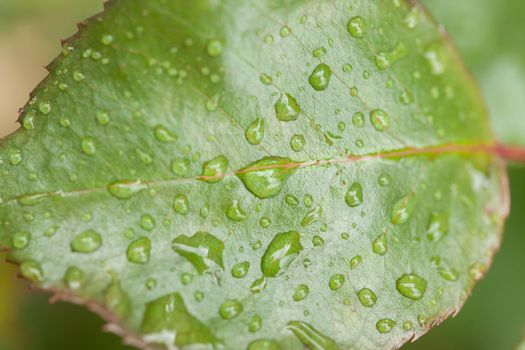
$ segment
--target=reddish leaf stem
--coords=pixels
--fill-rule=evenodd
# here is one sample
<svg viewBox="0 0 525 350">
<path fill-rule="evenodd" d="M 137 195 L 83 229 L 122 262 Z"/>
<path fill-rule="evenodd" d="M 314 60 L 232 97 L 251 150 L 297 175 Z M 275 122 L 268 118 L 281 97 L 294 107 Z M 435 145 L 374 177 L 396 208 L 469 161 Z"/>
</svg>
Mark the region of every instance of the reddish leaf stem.
<svg viewBox="0 0 525 350">
<path fill-rule="evenodd" d="M 525 147 L 515 146 L 500 144 L 496 144 L 493 149 L 494 152 L 500 156 L 500 157 L 509 161 L 525 164 Z"/>
</svg>

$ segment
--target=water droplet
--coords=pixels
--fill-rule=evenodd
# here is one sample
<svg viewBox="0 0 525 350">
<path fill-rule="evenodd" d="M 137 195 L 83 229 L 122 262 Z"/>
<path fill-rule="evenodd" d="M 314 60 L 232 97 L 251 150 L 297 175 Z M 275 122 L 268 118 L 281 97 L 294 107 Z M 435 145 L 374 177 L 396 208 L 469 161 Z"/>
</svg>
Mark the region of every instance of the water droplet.
<svg viewBox="0 0 525 350">
<path fill-rule="evenodd" d="M 371 289 L 367 288 L 362 288 L 358 293 L 358 298 L 362 305 L 369 308 L 373 307 L 376 303 L 377 301 L 377 297 L 373 291 Z"/>
<path fill-rule="evenodd" d="M 256 196 L 262 199 L 270 198 L 279 194 L 287 180 L 293 173 L 298 165 L 287 158 L 275 157 L 266 157 L 251 164 L 237 172 L 237 175 L 249 191 Z"/>
<path fill-rule="evenodd" d="M 290 321 L 287 326 L 288 329 L 292 331 L 305 348 L 313 350 L 340 350 L 335 341 L 325 335 L 311 325 L 305 322 L 299 321 Z"/>
<path fill-rule="evenodd" d="M 117 182 L 110 184 L 107 188 L 108 192 L 115 197 L 121 199 L 127 199 L 137 194 L 148 187 L 139 181 L 120 181 L 122 182 Z"/>
<path fill-rule="evenodd" d="M 384 334 L 388 333 L 395 327 L 396 323 L 396 321 L 386 318 L 388 319 L 382 319 L 376 322 L 376 329 L 377 329 L 379 333 Z"/>
<path fill-rule="evenodd" d="M 308 208 L 312 206 L 314 202 L 312 195 L 308 194 L 306 194 L 303 199 L 304 206 Z"/>
<path fill-rule="evenodd" d="M 382 71 L 387 69 L 393 64 L 397 61 L 407 56 L 408 54 L 408 50 L 404 44 L 400 43 L 390 52 L 377 54 L 375 58 L 375 64 L 378 69 Z"/>
<path fill-rule="evenodd" d="M 223 44 L 218 40 L 212 40 L 208 42 L 207 47 L 206 49 L 209 56 L 214 57 L 220 56 L 223 50 Z"/>
<path fill-rule="evenodd" d="M 96 152 L 96 146 L 95 141 L 93 138 L 89 137 L 86 137 L 82 139 L 81 146 L 82 151 L 87 155 L 94 155 Z"/>
<path fill-rule="evenodd" d="M 223 257 L 224 243 L 216 237 L 206 232 L 198 232 L 191 236 L 181 235 L 174 239 L 172 243 L 172 247 L 174 251 L 188 260 L 197 270 L 201 274 L 207 270 L 212 266 L 212 263 L 223 269 Z"/>
<path fill-rule="evenodd" d="M 319 220 L 322 214 L 322 207 L 318 206 L 316 206 L 316 207 L 308 212 L 304 217 L 301 222 L 301 226 L 304 227 L 310 226 Z"/>
<path fill-rule="evenodd" d="M 312 242 L 314 246 L 323 246 L 325 244 L 324 240 L 321 236 L 315 235 L 314 235 L 312 239 Z"/>
<path fill-rule="evenodd" d="M 346 64 L 343 64 L 342 68 L 343 72 L 348 73 L 352 72 L 353 68 L 354 67 L 350 64 L 348 63 L 344 63 Z"/>
<path fill-rule="evenodd" d="M 129 262 L 137 264 L 144 264 L 149 262 L 151 253 L 151 243 L 150 239 L 146 237 L 142 237 L 132 243 L 128 246 L 127 253 L 127 258 Z"/>
<path fill-rule="evenodd" d="M 238 300 L 232 299 L 233 300 L 228 300 L 221 304 L 220 308 L 219 309 L 219 313 L 222 318 L 226 320 L 230 320 L 236 317 L 240 314 L 241 314 L 243 310 L 243 306 Z"/>
<path fill-rule="evenodd" d="M 33 260 L 25 260 L 20 266 L 20 274 L 25 278 L 33 282 L 38 282 L 42 280 L 44 276 L 44 274 L 40 264 Z"/>
<path fill-rule="evenodd" d="M 309 78 L 309 82 L 313 89 L 317 91 L 323 91 L 327 89 L 331 78 L 332 72 L 331 68 L 327 64 L 321 63 L 314 69 Z"/>
<path fill-rule="evenodd" d="M 372 249 L 374 253 L 380 255 L 384 255 L 387 253 L 388 247 L 387 238 L 386 233 L 379 236 L 373 241 L 372 245 Z"/>
<path fill-rule="evenodd" d="M 356 112 L 352 117 L 352 121 L 353 125 L 359 128 L 363 128 L 365 123 L 365 118 L 362 112 Z"/>
<path fill-rule="evenodd" d="M 262 228 L 268 228 L 271 224 L 271 219 L 267 217 L 262 217 L 260 220 L 260 224 Z"/>
<path fill-rule="evenodd" d="M 162 142 L 167 143 L 171 143 L 177 140 L 177 136 L 165 127 L 160 125 L 154 129 L 154 132 L 156 139 Z"/>
<path fill-rule="evenodd" d="M 398 201 L 394 206 L 391 217 L 391 223 L 395 225 L 405 224 L 410 218 L 413 210 L 414 204 L 415 194 L 411 192 L 407 195 Z"/>
<path fill-rule="evenodd" d="M 256 118 L 250 125 L 246 130 L 245 135 L 247 141 L 252 145 L 258 145 L 261 143 L 264 136 L 265 130 L 265 126 L 264 119 L 260 118 Z"/>
<path fill-rule="evenodd" d="M 362 257 L 359 255 L 355 256 L 350 260 L 350 267 L 352 270 L 356 268 L 362 261 Z"/>
<path fill-rule="evenodd" d="M 173 173 L 177 176 L 182 177 L 188 176 L 190 167 L 190 160 L 186 158 L 178 158 L 173 161 L 171 165 L 171 169 Z"/>
<path fill-rule="evenodd" d="M 88 230 L 75 236 L 71 242 L 71 248 L 73 252 L 83 253 L 85 254 L 92 253 L 98 250 L 102 244 L 102 237 L 96 232 L 92 230 Z"/>
<path fill-rule="evenodd" d="M 241 206 L 239 201 L 237 200 L 233 200 L 230 206 L 227 208 L 226 213 L 227 218 L 233 221 L 237 221 L 238 222 L 242 221 L 247 217 L 247 213 L 246 212 Z"/>
<path fill-rule="evenodd" d="M 427 231 L 427 237 L 431 242 L 436 242 L 443 238 L 448 232 L 448 219 L 449 221 L 448 215 L 441 213 L 432 213 L 428 226 Z"/>
<path fill-rule="evenodd" d="M 55 235 L 57 230 L 58 230 L 58 227 L 54 226 L 47 228 L 44 232 L 44 236 L 49 238 Z"/>
<path fill-rule="evenodd" d="M 343 285 L 345 282 L 345 276 L 341 274 L 336 274 L 332 276 L 331 277 L 329 281 L 329 288 L 334 291 L 340 289 Z"/>
<path fill-rule="evenodd" d="M 201 180 L 210 183 L 215 183 L 220 181 L 226 174 L 229 163 L 228 159 L 223 155 L 221 155 L 203 164 L 202 176 Z"/>
<path fill-rule="evenodd" d="M 351 185 L 347 192 L 345 196 L 345 200 L 346 204 L 350 207 L 356 207 L 360 206 L 363 202 L 363 192 L 361 184 L 356 182 Z"/>
<path fill-rule="evenodd" d="M 435 256 L 431 258 L 431 263 L 433 267 L 437 269 L 439 275 L 444 279 L 448 281 L 454 282 L 458 280 L 459 276 L 459 274 L 457 270 L 449 266 L 449 264 L 445 261 L 439 257 Z"/>
<path fill-rule="evenodd" d="M 23 128 L 27 130 L 31 130 L 35 128 L 35 122 L 34 117 L 32 114 L 26 113 L 28 114 L 24 114 L 21 118 L 21 124 Z"/>
<path fill-rule="evenodd" d="M 288 195 L 285 196 L 285 201 L 288 205 L 292 206 L 296 206 L 299 205 L 299 200 L 293 195 L 288 194 Z"/>
<path fill-rule="evenodd" d="M 281 349 L 278 343 L 272 340 L 264 339 L 260 339 L 254 341 L 249 344 L 247 350 L 279 350 Z"/>
<path fill-rule="evenodd" d="M 272 44 L 274 42 L 274 38 L 273 35 L 269 34 L 266 34 L 264 38 L 264 42 L 267 44 Z"/>
<path fill-rule="evenodd" d="M 247 274 L 249 270 L 250 266 L 250 264 L 247 260 L 242 262 L 238 263 L 233 266 L 231 272 L 232 276 L 236 278 L 244 278 Z"/>
<path fill-rule="evenodd" d="M 163 344 L 166 349 L 181 348 L 191 348 L 194 344 L 198 347 L 211 348 L 215 348 L 214 344 L 218 343 L 217 339 L 208 327 L 194 316 L 188 311 L 180 294 L 174 293 L 164 296 L 146 304 L 140 333 L 145 334 L 144 341 L 154 344 Z"/>
<path fill-rule="evenodd" d="M 85 75 L 83 73 L 76 71 L 73 74 L 73 79 L 77 82 L 83 81 L 85 79 Z"/>
<path fill-rule="evenodd" d="M 254 281 L 250 287 L 251 292 L 255 293 L 259 293 L 266 288 L 267 280 L 264 276 Z"/>
<path fill-rule="evenodd" d="M 378 131 L 382 132 L 388 129 L 390 125 L 390 120 L 388 115 L 385 111 L 380 109 L 375 109 L 377 110 L 373 110 L 370 114 L 370 120 L 374 128 Z"/>
<path fill-rule="evenodd" d="M 413 326 L 413 322 L 412 322 L 408 320 L 403 323 L 403 329 L 407 331 L 412 330 Z"/>
<path fill-rule="evenodd" d="M 298 285 L 294 292 L 293 296 L 293 300 L 297 302 L 301 301 L 307 298 L 307 297 L 309 293 L 309 288 L 308 286 L 304 284 L 299 284 L 301 285 Z"/>
<path fill-rule="evenodd" d="M 179 214 L 184 215 L 188 214 L 189 210 L 189 201 L 187 196 L 183 194 L 177 194 L 174 199 L 173 208 L 174 211 Z"/>
<path fill-rule="evenodd" d="M 291 33 L 291 29 L 289 27 L 285 26 L 283 26 L 280 30 L 279 35 L 280 33 L 280 36 L 284 38 L 289 36 Z"/>
<path fill-rule="evenodd" d="M 322 47 L 320 47 L 313 50 L 313 56 L 317 58 L 319 58 L 325 55 L 326 55 L 327 51 L 326 48 Z"/>
<path fill-rule="evenodd" d="M 70 289 L 75 290 L 79 289 L 82 285 L 84 281 L 85 277 L 83 271 L 78 268 L 74 266 L 70 266 L 66 271 L 64 275 L 64 279 L 63 279 L 66 286 Z"/>
<path fill-rule="evenodd" d="M 399 293 L 403 296 L 410 299 L 414 300 L 418 300 L 422 298 L 426 290 L 427 285 L 427 281 L 419 276 L 415 274 L 403 274 L 396 282 L 396 288 Z"/>
<path fill-rule="evenodd" d="M 141 217 L 140 225 L 144 230 L 148 231 L 152 231 L 156 226 L 156 222 L 154 218 L 150 215 L 146 214 Z"/>
<path fill-rule="evenodd" d="M 14 249 L 21 250 L 26 248 L 29 244 L 31 240 L 31 234 L 28 232 L 18 232 L 13 236 L 12 241 L 12 245 Z"/>
<path fill-rule="evenodd" d="M 265 277 L 276 277 L 283 273 L 303 249 L 303 248 L 300 242 L 300 234 L 296 231 L 289 231 L 277 234 L 273 239 L 266 250 L 261 260 L 261 269 Z"/>
<path fill-rule="evenodd" d="M 40 102 L 38 107 L 40 112 L 45 115 L 47 115 L 51 112 L 52 108 L 51 104 L 48 102 Z"/>
<path fill-rule="evenodd" d="M 147 290 L 152 290 L 156 288 L 157 287 L 157 283 L 156 279 L 152 278 L 150 278 L 146 281 L 145 286 Z"/>
<path fill-rule="evenodd" d="M 347 29 L 350 35 L 355 38 L 362 38 L 365 33 L 365 22 L 363 18 L 358 16 L 354 17 L 352 17 L 349 21 L 347 25 Z"/>
<path fill-rule="evenodd" d="M 391 184 L 392 180 L 392 177 L 388 174 L 384 173 L 380 175 L 378 179 L 378 184 L 382 187 L 387 187 Z"/>
<path fill-rule="evenodd" d="M 105 46 L 109 45 L 113 42 L 114 38 L 113 36 L 109 34 L 106 34 L 102 36 L 101 41 Z"/>
<path fill-rule="evenodd" d="M 265 85 L 271 85 L 273 83 L 273 79 L 270 75 L 263 73 L 260 76 L 260 81 Z"/>
<path fill-rule="evenodd" d="M 249 332 L 254 333 L 260 330 L 262 326 L 262 320 L 260 316 L 256 315 L 253 315 L 249 322 Z"/>
<path fill-rule="evenodd" d="M 293 135 L 290 141 L 290 145 L 293 151 L 298 152 L 302 151 L 306 143 L 306 140 L 304 136 L 300 134 L 296 134 L 294 135 Z"/>
<path fill-rule="evenodd" d="M 181 283 L 184 285 L 188 285 L 192 283 L 193 281 L 193 275 L 192 275 L 188 273 L 183 273 L 181 276 Z"/>
<path fill-rule="evenodd" d="M 109 114 L 106 112 L 98 112 L 96 118 L 99 124 L 104 126 L 108 124 L 109 124 L 110 120 Z"/>
<path fill-rule="evenodd" d="M 281 93 L 279 100 L 275 104 L 275 110 L 277 119 L 284 122 L 295 121 L 299 116 L 301 109 L 296 99 L 287 93 Z"/>
</svg>

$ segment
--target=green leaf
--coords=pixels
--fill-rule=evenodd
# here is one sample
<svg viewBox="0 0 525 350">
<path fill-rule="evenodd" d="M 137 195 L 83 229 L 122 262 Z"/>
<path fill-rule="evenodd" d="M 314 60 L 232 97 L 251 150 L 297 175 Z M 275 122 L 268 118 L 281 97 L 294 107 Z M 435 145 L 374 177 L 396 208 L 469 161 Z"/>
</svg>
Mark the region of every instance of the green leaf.
<svg viewBox="0 0 525 350">
<path fill-rule="evenodd" d="M 57 293 L 56 298 L 87 304 L 112 324 L 109 328 L 141 348 L 151 344 L 168 348 L 283 349 L 394 348 L 426 331 L 460 309 L 471 289 L 490 264 L 507 210 L 504 163 L 489 151 L 494 140 L 479 93 L 452 47 L 418 5 L 403 1 L 364 2 L 287 0 L 241 1 L 128 0 L 110 2 L 105 12 L 89 21 L 75 38 L 65 42 L 63 54 L 50 67 L 50 75 L 36 90 L 20 116 L 23 128 L 0 143 L 1 174 L 0 241 L 11 249 L 10 259 L 21 264 L 21 274 L 43 288 Z"/>
</svg>

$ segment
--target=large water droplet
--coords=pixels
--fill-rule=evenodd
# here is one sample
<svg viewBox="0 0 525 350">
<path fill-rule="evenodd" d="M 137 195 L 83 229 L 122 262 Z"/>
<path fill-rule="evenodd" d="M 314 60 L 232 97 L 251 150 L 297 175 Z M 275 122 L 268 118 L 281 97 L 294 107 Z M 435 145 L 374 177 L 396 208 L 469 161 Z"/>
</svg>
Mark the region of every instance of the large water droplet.
<svg viewBox="0 0 525 350">
<path fill-rule="evenodd" d="M 146 237 L 143 237 L 133 242 L 128 246 L 127 253 L 127 257 L 129 262 L 137 264 L 144 264 L 148 262 L 150 258 L 151 252 L 151 243 L 150 239 Z"/>
<path fill-rule="evenodd" d="M 377 301 L 377 297 L 373 291 L 371 289 L 367 288 L 362 288 L 358 293 L 358 298 L 362 305 L 369 308 L 373 307 L 376 303 Z"/>
<path fill-rule="evenodd" d="M 327 89 L 332 75 L 332 70 L 327 64 L 321 63 L 314 69 L 309 78 L 309 82 L 313 89 L 317 91 L 323 91 Z"/>
<path fill-rule="evenodd" d="M 174 239 L 172 243 L 172 247 L 174 251 L 188 260 L 197 270 L 201 274 L 210 268 L 214 264 L 223 269 L 223 257 L 224 243 L 216 237 L 206 232 L 198 232 L 191 236 L 181 235 Z"/>
<path fill-rule="evenodd" d="M 278 101 L 276 102 L 275 107 L 276 116 L 278 120 L 286 122 L 296 120 L 299 116 L 301 109 L 296 99 L 287 93 L 282 93 Z"/>
<path fill-rule="evenodd" d="M 230 320 L 236 317 L 241 314 L 243 310 L 243 306 L 240 301 L 233 299 L 232 300 L 228 300 L 221 304 L 220 308 L 219 309 L 219 313 L 222 318 L 226 320 Z"/>
<path fill-rule="evenodd" d="M 75 236 L 71 242 L 71 248 L 73 252 L 83 253 L 87 254 L 92 253 L 99 249 L 102 244 L 102 237 L 96 232 L 92 230 L 88 230 Z"/>
<path fill-rule="evenodd" d="M 391 217 L 391 223 L 395 225 L 405 224 L 410 219 L 414 206 L 415 194 L 411 192 L 407 195 L 401 199 L 394 205 Z"/>
<path fill-rule="evenodd" d="M 365 33 L 365 22 L 363 18 L 358 16 L 354 17 L 352 17 L 349 21 L 347 25 L 347 29 L 350 35 L 355 38 L 362 38 Z"/>
<path fill-rule="evenodd" d="M 139 181 L 121 181 L 110 184 L 107 188 L 108 192 L 115 197 L 121 199 L 127 199 L 135 195 L 145 189 L 147 185 L 142 183 Z"/>
<path fill-rule="evenodd" d="M 363 202 L 363 192 L 361 184 L 356 182 L 351 185 L 347 192 L 345 196 L 345 200 L 346 204 L 350 207 L 355 207 L 360 206 Z"/>
<path fill-rule="evenodd" d="M 237 175 L 249 191 L 256 196 L 263 199 L 273 197 L 279 194 L 286 181 L 294 172 L 298 165 L 287 158 L 275 157 L 266 157 L 251 164 L 237 172 Z"/>
<path fill-rule="evenodd" d="M 391 319 L 380 319 L 376 324 L 376 329 L 377 329 L 379 333 L 384 334 L 388 333 L 395 327 L 396 323 L 397 322 Z"/>
<path fill-rule="evenodd" d="M 226 174 L 229 163 L 228 159 L 223 155 L 221 155 L 203 164 L 203 167 L 201 180 L 210 183 L 215 183 L 221 180 Z"/>
<path fill-rule="evenodd" d="M 173 293 L 157 299 L 147 304 L 145 310 L 141 328 L 142 333 L 145 334 L 144 340 L 150 343 L 157 344 L 161 344 L 168 349 L 189 346 L 196 344 L 198 348 L 209 343 L 211 347 L 219 341 L 217 339 L 207 326 L 190 313 L 187 309 L 181 296 L 177 293 Z"/>
<path fill-rule="evenodd" d="M 277 234 L 273 239 L 266 250 L 261 260 L 261 269 L 265 277 L 276 277 L 283 273 L 303 249 L 303 248 L 300 242 L 300 234 L 296 231 L 289 231 Z"/>
<path fill-rule="evenodd" d="M 247 216 L 247 215 L 246 211 L 242 208 L 240 202 L 237 200 L 233 200 L 230 206 L 227 208 L 226 213 L 227 218 L 233 221 L 239 222 L 244 220 Z"/>
<path fill-rule="evenodd" d="M 413 300 L 417 300 L 421 299 L 424 295 L 426 290 L 427 285 L 427 281 L 419 276 L 415 274 L 403 274 L 396 282 L 396 288 L 399 293 L 405 297 Z"/>
<path fill-rule="evenodd" d="M 325 335 L 311 325 L 305 322 L 299 321 L 290 321 L 286 327 L 294 333 L 294 334 L 305 347 L 311 350 L 340 350 L 335 341 Z"/>
<path fill-rule="evenodd" d="M 265 130 L 265 123 L 263 118 L 257 118 L 252 122 L 246 130 L 245 135 L 246 139 L 250 144 L 254 145 L 258 145 L 261 143 L 264 136 Z"/>
<path fill-rule="evenodd" d="M 375 109 L 377 110 L 373 110 L 370 114 L 370 120 L 373 126 L 376 130 L 381 132 L 386 130 L 389 128 L 390 124 L 390 120 L 388 115 L 386 111 L 379 109 Z"/>
</svg>

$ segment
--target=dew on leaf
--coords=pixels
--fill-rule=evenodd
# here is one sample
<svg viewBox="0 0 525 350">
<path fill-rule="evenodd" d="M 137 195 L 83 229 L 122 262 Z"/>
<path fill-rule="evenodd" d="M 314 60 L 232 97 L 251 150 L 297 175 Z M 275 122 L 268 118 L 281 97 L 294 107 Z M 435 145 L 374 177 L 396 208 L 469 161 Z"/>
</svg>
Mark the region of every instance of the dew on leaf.
<svg viewBox="0 0 525 350">
<path fill-rule="evenodd" d="M 331 276 L 329 280 L 329 288 L 334 291 L 340 289 L 343 285 L 345 282 L 345 276 L 341 274 L 336 274 L 332 276 Z"/>
<path fill-rule="evenodd" d="M 260 76 L 260 81 L 265 85 L 271 85 L 273 83 L 273 79 L 270 75 L 263 73 Z"/>
<path fill-rule="evenodd" d="M 304 202 L 305 207 L 309 208 L 310 207 L 313 205 L 314 200 L 311 194 L 306 194 L 303 199 L 303 204 Z"/>
<path fill-rule="evenodd" d="M 315 246 L 323 246 L 325 243 L 324 239 L 320 236 L 318 235 L 314 235 L 312 238 L 312 244 Z"/>
<path fill-rule="evenodd" d="M 350 267 L 352 270 L 356 268 L 362 261 L 362 257 L 359 255 L 355 256 L 350 260 Z"/>
<path fill-rule="evenodd" d="M 149 262 L 151 253 L 151 243 L 150 239 L 146 237 L 142 237 L 135 241 L 130 244 L 127 249 L 127 258 L 129 262 L 136 264 L 144 264 Z"/>
<path fill-rule="evenodd" d="M 96 232 L 92 230 L 88 230 L 75 236 L 71 242 L 71 251 L 75 252 L 87 254 L 92 253 L 98 250 L 102 244 L 102 237 Z"/>
<path fill-rule="evenodd" d="M 24 249 L 28 246 L 31 241 L 31 234 L 28 232 L 18 232 L 13 235 L 12 241 L 12 245 L 14 249 L 20 250 Z"/>
<path fill-rule="evenodd" d="M 392 178 L 389 174 L 385 173 L 382 173 L 378 178 L 378 184 L 382 187 L 387 187 L 391 184 L 392 180 Z"/>
<path fill-rule="evenodd" d="M 335 341 L 322 333 L 318 330 L 308 323 L 301 321 L 291 321 L 287 324 L 287 328 L 298 338 L 305 348 L 313 350 L 340 350 Z"/>
<path fill-rule="evenodd" d="M 291 29 L 289 27 L 285 26 L 283 26 L 280 30 L 279 35 L 280 33 L 280 36 L 284 38 L 289 36 L 291 33 Z"/>
<path fill-rule="evenodd" d="M 206 50 L 209 56 L 214 57 L 220 56 L 223 50 L 223 45 L 220 40 L 212 40 L 208 42 Z"/>
<path fill-rule="evenodd" d="M 147 214 L 146 214 L 141 217 L 140 225 L 144 230 L 148 231 L 152 231 L 156 226 L 156 221 L 151 215 Z"/>
<path fill-rule="evenodd" d="M 42 114 L 47 115 L 51 112 L 52 108 L 51 104 L 48 102 L 40 102 L 39 106 L 38 107 L 39 110 Z"/>
<path fill-rule="evenodd" d="M 99 124 L 104 126 L 108 124 L 109 124 L 110 120 L 109 114 L 106 112 L 98 112 L 96 116 L 96 118 Z"/>
<path fill-rule="evenodd" d="M 426 290 L 427 285 L 427 281 L 421 277 L 415 274 L 405 274 L 396 280 L 396 289 L 401 295 L 405 297 L 413 300 L 417 300 L 421 299 L 424 295 Z"/>
<path fill-rule="evenodd" d="M 251 284 L 250 288 L 251 292 L 255 293 L 259 293 L 265 289 L 267 282 L 266 276 L 265 278 L 264 276 L 256 280 Z"/>
<path fill-rule="evenodd" d="M 343 64 L 342 68 L 343 72 L 348 73 L 352 72 L 353 68 L 354 67 L 350 64 L 348 63 L 344 63 L 346 64 Z"/>
<path fill-rule="evenodd" d="M 404 324 L 402 326 L 404 330 L 408 331 L 413 329 L 413 322 L 408 320 L 402 323 Z"/>
<path fill-rule="evenodd" d="M 209 233 L 200 231 L 191 236 L 181 235 L 174 239 L 172 243 L 172 247 L 174 251 L 189 261 L 197 270 L 200 275 L 214 265 L 223 268 L 223 257 L 224 243 L 216 237 Z"/>
<path fill-rule="evenodd" d="M 325 55 L 327 52 L 326 48 L 322 47 L 321 47 L 314 49 L 312 54 L 313 54 L 314 57 L 319 58 Z"/>
<path fill-rule="evenodd" d="M 165 127 L 161 125 L 157 125 L 154 130 L 154 134 L 157 140 L 166 143 L 171 143 L 177 140 L 177 136 Z"/>
<path fill-rule="evenodd" d="M 386 233 L 375 238 L 372 244 L 372 249 L 375 254 L 381 255 L 385 255 L 387 252 L 388 248 L 387 237 Z"/>
<path fill-rule="evenodd" d="M 254 315 L 250 320 L 248 326 L 249 332 L 254 333 L 260 330 L 262 326 L 262 320 L 260 316 L 256 315 Z"/>
<path fill-rule="evenodd" d="M 90 137 L 84 137 L 81 142 L 81 148 L 84 154 L 85 153 L 87 155 L 94 155 L 96 152 L 96 144 L 94 139 Z"/>
<path fill-rule="evenodd" d="M 35 123 L 34 116 L 31 114 L 27 113 L 21 117 L 21 124 L 23 128 L 27 130 L 31 130 L 35 128 Z"/>
<path fill-rule="evenodd" d="M 271 224 L 271 219 L 267 217 L 262 217 L 260 220 L 260 224 L 262 228 L 268 228 Z"/>
<path fill-rule="evenodd" d="M 293 195 L 288 194 L 288 195 L 285 196 L 285 201 L 288 205 L 292 206 L 296 206 L 299 205 L 299 200 Z"/>
<path fill-rule="evenodd" d="M 377 320 L 376 327 L 377 331 L 382 334 L 384 334 L 388 333 L 395 327 L 396 323 L 394 320 L 386 318 L 387 319 L 382 319 L 378 321 Z"/>
<path fill-rule="evenodd" d="M 275 110 L 277 119 L 284 122 L 295 121 L 299 116 L 301 109 L 296 99 L 287 93 L 282 93 L 279 98 L 275 105 Z"/>
<path fill-rule="evenodd" d="M 74 290 L 79 289 L 82 285 L 84 282 L 85 277 L 84 272 L 77 267 L 73 266 L 70 266 L 65 272 L 63 280 L 67 288 Z"/>
<path fill-rule="evenodd" d="M 356 182 L 351 185 L 346 193 L 345 197 L 345 201 L 348 206 L 354 208 L 352 207 L 357 207 L 361 205 L 363 202 L 363 192 L 362 187 L 360 183 Z"/>
<path fill-rule="evenodd" d="M 322 207 L 318 206 L 316 206 L 316 207 L 308 212 L 303 218 L 301 222 L 301 226 L 303 227 L 307 227 L 317 222 L 320 218 L 323 212 Z"/>
<path fill-rule="evenodd" d="M 293 151 L 298 152 L 302 151 L 306 143 L 306 140 L 304 136 L 300 134 L 297 134 L 293 135 L 290 141 L 290 147 L 291 147 Z"/>
<path fill-rule="evenodd" d="M 220 305 L 219 312 L 220 316 L 225 320 L 230 320 L 236 317 L 242 313 L 243 311 L 243 305 L 237 300 L 233 299 L 231 300 L 227 300 Z"/>
<path fill-rule="evenodd" d="M 114 38 L 112 35 L 108 34 L 104 34 L 101 39 L 102 44 L 106 45 L 106 46 L 111 44 L 113 42 Z"/>
<path fill-rule="evenodd" d="M 323 91 L 327 89 L 332 75 L 332 70 L 327 64 L 321 63 L 314 69 L 309 78 L 309 83 L 315 91 Z"/>
<path fill-rule="evenodd" d="M 173 206 L 173 210 L 177 213 L 183 215 L 184 215 L 188 214 L 189 210 L 189 201 L 188 197 L 184 194 L 177 194 L 174 199 Z"/>
<path fill-rule="evenodd" d="M 261 260 L 261 270 L 265 277 L 276 277 L 285 272 L 288 267 L 303 249 L 303 247 L 300 242 L 300 234 L 296 231 L 289 231 L 277 234 L 270 243 Z"/>
<path fill-rule="evenodd" d="M 407 56 L 408 54 L 408 50 L 404 44 L 400 43 L 390 52 L 383 52 L 376 55 L 375 59 L 375 63 L 376 67 L 380 70 L 385 70 L 389 68 L 393 64 L 397 61 Z"/>
<path fill-rule="evenodd" d="M 77 82 L 79 82 L 85 80 L 85 75 L 83 73 L 76 71 L 73 74 L 73 79 Z"/>
<path fill-rule="evenodd" d="M 21 263 L 20 268 L 20 274 L 25 278 L 33 282 L 38 282 L 42 280 L 44 276 L 44 273 L 40 264 L 37 262 L 33 260 L 26 260 Z"/>
<path fill-rule="evenodd" d="M 362 17 L 356 16 L 350 19 L 347 25 L 347 29 L 350 35 L 355 38 L 361 38 L 364 36 L 365 32 L 365 21 Z"/>
<path fill-rule="evenodd" d="M 147 186 L 139 181 L 121 181 L 119 182 L 115 182 L 111 184 L 107 187 L 108 192 L 115 197 L 119 199 L 127 199 L 137 194 L 143 190 L 147 188 Z"/>
<path fill-rule="evenodd" d="M 414 206 L 415 194 L 412 192 L 402 198 L 394 205 L 391 216 L 391 223 L 395 225 L 400 225 L 406 223 L 410 219 Z"/>
<path fill-rule="evenodd" d="M 448 232 L 448 221 L 449 219 L 447 214 L 441 213 L 432 213 L 429 222 L 427 229 L 427 238 L 432 242 L 436 242 L 442 239 Z"/>
<path fill-rule="evenodd" d="M 224 155 L 220 155 L 207 162 L 203 163 L 202 176 L 201 180 L 210 183 L 215 183 L 221 180 L 226 174 L 229 163 L 228 159 Z"/>
<path fill-rule="evenodd" d="M 305 284 L 301 284 L 296 287 L 296 288 L 293 295 L 293 300 L 297 302 L 301 301 L 307 298 L 308 295 L 310 290 L 309 291 L 309 287 Z"/>
<path fill-rule="evenodd" d="M 227 218 L 233 221 L 239 222 L 244 220 L 247 216 L 247 212 L 243 209 L 239 201 L 237 200 L 233 200 L 229 207 L 227 208 L 226 213 Z"/>
<path fill-rule="evenodd" d="M 177 158 L 172 162 L 171 167 L 172 172 L 177 176 L 180 177 L 188 176 L 190 167 L 190 160 L 187 158 Z"/>
<path fill-rule="evenodd" d="M 244 278 L 247 274 L 249 270 L 251 264 L 247 261 L 243 261 L 234 265 L 231 270 L 231 273 L 233 277 L 238 278 Z"/>
<path fill-rule="evenodd" d="M 364 288 L 359 291 L 357 295 L 359 300 L 362 305 L 369 308 L 373 307 L 376 303 L 377 301 L 377 297 L 373 291 L 368 288 Z"/>
<path fill-rule="evenodd" d="M 157 287 L 157 283 L 156 279 L 152 278 L 150 278 L 146 281 L 145 286 L 147 290 L 152 290 L 156 288 Z"/>
<path fill-rule="evenodd" d="M 193 281 L 193 275 L 192 275 L 188 273 L 183 273 L 181 276 L 181 283 L 184 285 L 188 285 L 192 283 Z"/>
<path fill-rule="evenodd" d="M 248 346 L 247 350 L 281 350 L 281 348 L 278 343 L 272 340 L 266 339 L 260 339 L 258 340 L 252 341 Z"/>
<path fill-rule="evenodd" d="M 381 132 L 387 130 L 390 126 L 390 120 L 388 115 L 386 111 L 379 109 L 375 109 L 377 110 L 373 110 L 370 114 L 370 120 L 373 126 L 376 130 Z"/>
<path fill-rule="evenodd" d="M 253 194 L 259 198 L 264 199 L 273 197 L 279 194 L 287 180 L 293 173 L 298 165 L 287 158 L 275 157 L 266 157 L 253 163 L 238 171 L 237 175 L 241 180 L 247 189 Z"/>
<path fill-rule="evenodd" d="M 261 143 L 264 136 L 265 130 L 265 126 L 264 119 L 260 118 L 256 118 L 250 125 L 246 130 L 245 135 L 247 141 L 252 145 L 257 145 Z"/>
</svg>

